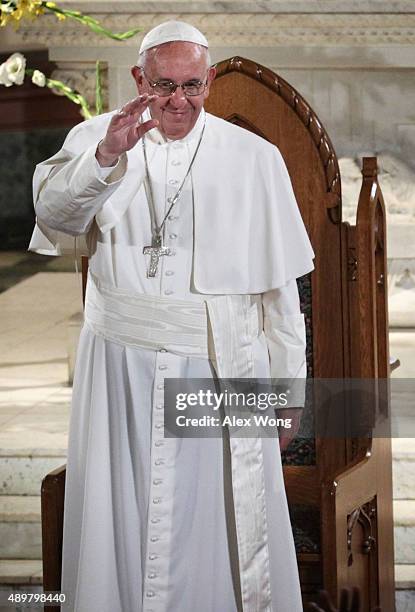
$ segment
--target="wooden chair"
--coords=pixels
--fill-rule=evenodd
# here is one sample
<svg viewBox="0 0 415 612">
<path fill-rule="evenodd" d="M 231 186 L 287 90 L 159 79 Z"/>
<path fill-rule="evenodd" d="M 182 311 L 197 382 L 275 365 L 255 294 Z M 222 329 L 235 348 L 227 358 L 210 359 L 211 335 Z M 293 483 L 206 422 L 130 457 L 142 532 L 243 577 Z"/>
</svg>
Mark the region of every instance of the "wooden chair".
<svg viewBox="0 0 415 612">
<path fill-rule="evenodd" d="M 389 372 L 387 309 L 385 215 L 382 196 L 377 180 L 376 158 L 363 159 L 363 178 L 355 227 L 341 221 L 341 182 L 337 158 L 330 140 L 319 119 L 301 95 L 285 81 L 268 69 L 245 59 L 235 57 L 217 65 L 218 73 L 206 105 L 208 111 L 258 134 L 278 146 L 286 162 L 300 209 L 316 254 L 314 271 L 298 281 L 302 306 L 306 318 L 308 375 L 315 378 L 330 379 L 361 378 L 388 378 Z M 283 455 L 285 481 L 296 542 L 302 588 L 305 602 L 319 588 L 326 588 L 335 601 L 342 587 L 357 586 L 362 590 L 364 612 L 379 604 L 384 612 L 394 612 L 394 581 L 391 446 L 389 438 L 317 438 L 294 441 Z M 42 509 L 44 588 L 48 590 L 60 590 L 60 577 L 65 466 L 46 476 L 42 486 Z"/>
</svg>

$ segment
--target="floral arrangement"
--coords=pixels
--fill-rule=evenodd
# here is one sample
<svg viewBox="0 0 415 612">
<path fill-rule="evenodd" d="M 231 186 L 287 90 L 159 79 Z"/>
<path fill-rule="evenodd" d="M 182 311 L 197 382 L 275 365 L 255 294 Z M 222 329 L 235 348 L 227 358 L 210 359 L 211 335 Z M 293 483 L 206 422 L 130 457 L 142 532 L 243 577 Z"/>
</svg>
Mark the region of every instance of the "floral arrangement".
<svg viewBox="0 0 415 612">
<path fill-rule="evenodd" d="M 102 97 L 102 83 L 100 61 L 96 61 L 95 84 L 96 82 L 95 99 L 95 113 L 91 110 L 84 96 L 83 96 L 59 80 L 46 77 L 44 73 L 36 69 L 26 68 L 26 59 L 24 55 L 18 52 L 14 52 L 0 67 L 0 84 L 9 87 L 13 85 L 22 85 L 24 81 L 25 76 L 31 76 L 32 83 L 40 87 L 48 87 L 55 93 L 60 94 L 65 96 L 80 107 L 80 112 L 85 119 L 89 119 L 96 114 L 102 113 L 103 106 Z"/>
<path fill-rule="evenodd" d="M 81 114 L 85 119 L 89 119 L 95 114 L 100 114 L 103 108 L 102 97 L 102 79 L 100 61 L 96 62 L 95 82 L 96 86 L 95 103 L 95 113 L 91 110 L 85 98 L 60 80 L 48 78 L 41 71 L 26 68 L 26 59 L 23 54 L 15 51 L 0 67 L 0 85 L 8 87 L 15 85 L 22 85 L 26 75 L 31 77 L 32 82 L 39 87 L 48 87 L 55 93 L 63 95 L 79 106 Z M 59 20 L 71 18 L 90 28 L 93 32 L 103 35 L 115 40 L 122 41 L 134 36 L 141 28 L 135 29 L 122 33 L 114 33 L 101 26 L 98 21 L 89 16 L 76 11 L 59 8 L 55 3 L 42 0 L 0 0 L 0 26 L 3 27 L 11 23 L 17 29 L 21 20 L 25 18 L 34 19 L 48 11 L 54 13 Z"/>
<path fill-rule="evenodd" d="M 74 19 L 82 24 L 87 26 L 96 33 L 107 36 L 112 39 L 121 41 L 130 38 L 140 31 L 140 28 L 131 30 L 123 33 L 114 33 L 101 26 L 99 22 L 93 18 L 80 12 L 59 8 L 56 3 L 43 0 L 0 0 L 0 26 L 3 27 L 11 23 L 16 29 L 19 25 L 20 21 L 24 18 L 34 19 L 46 12 L 54 13 L 59 20 L 64 20 L 68 18 Z"/>
</svg>

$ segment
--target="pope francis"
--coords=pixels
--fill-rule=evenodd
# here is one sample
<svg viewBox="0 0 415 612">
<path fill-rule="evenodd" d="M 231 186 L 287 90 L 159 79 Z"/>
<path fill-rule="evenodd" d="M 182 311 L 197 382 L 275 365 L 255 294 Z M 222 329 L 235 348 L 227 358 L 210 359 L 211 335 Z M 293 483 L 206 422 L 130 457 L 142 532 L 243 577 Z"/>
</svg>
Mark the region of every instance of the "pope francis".
<svg viewBox="0 0 415 612">
<path fill-rule="evenodd" d="M 139 95 L 120 109 L 88 120 L 72 129 L 59 153 L 37 166 L 34 179 L 34 197 L 37 222 L 29 248 L 39 253 L 62 254 L 75 246 L 90 256 L 84 318 L 75 370 L 66 477 L 62 574 L 62 590 L 66 595 L 66 612 L 300 612 L 302 608 L 297 565 L 282 474 L 278 435 L 265 438 L 164 438 L 164 379 L 169 378 L 305 378 L 305 322 L 300 312 L 296 278 L 313 270 L 313 252 L 296 203 L 287 169 L 277 148 L 256 135 L 204 112 L 203 105 L 215 75 L 204 34 L 188 24 L 171 20 L 154 28 L 144 37 L 136 65 L 131 70 Z"/>
</svg>

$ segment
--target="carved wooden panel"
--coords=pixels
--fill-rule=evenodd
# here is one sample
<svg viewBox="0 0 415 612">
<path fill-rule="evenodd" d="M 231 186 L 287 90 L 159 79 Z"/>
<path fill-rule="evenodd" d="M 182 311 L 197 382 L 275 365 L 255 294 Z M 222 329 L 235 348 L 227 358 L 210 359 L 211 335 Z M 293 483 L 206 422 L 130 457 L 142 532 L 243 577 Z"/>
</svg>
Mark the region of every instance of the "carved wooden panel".
<svg viewBox="0 0 415 612">
<path fill-rule="evenodd" d="M 348 583 L 360 587 L 362 599 L 362 610 L 370 610 L 378 604 L 378 594 L 377 589 L 378 579 L 377 552 L 377 540 L 378 536 L 377 527 L 377 519 L 376 498 L 356 508 L 347 516 L 347 549 L 348 557 L 347 561 L 348 569 Z"/>
</svg>

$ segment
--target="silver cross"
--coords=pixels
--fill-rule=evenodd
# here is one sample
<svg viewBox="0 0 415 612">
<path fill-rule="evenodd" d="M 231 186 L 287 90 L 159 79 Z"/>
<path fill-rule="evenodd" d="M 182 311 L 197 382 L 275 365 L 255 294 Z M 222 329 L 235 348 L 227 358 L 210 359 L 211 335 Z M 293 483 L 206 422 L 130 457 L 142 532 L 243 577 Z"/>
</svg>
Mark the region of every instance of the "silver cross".
<svg viewBox="0 0 415 612">
<path fill-rule="evenodd" d="M 153 237 L 151 246 L 145 246 L 143 249 L 143 254 L 150 254 L 150 261 L 149 268 L 147 272 L 147 276 L 148 278 L 156 276 L 160 257 L 166 255 L 170 255 L 170 248 L 163 246 L 161 236 L 153 236 Z"/>
</svg>

